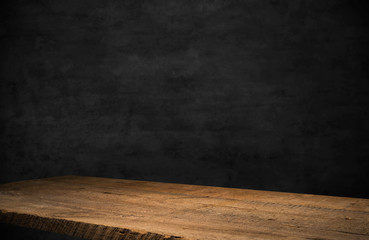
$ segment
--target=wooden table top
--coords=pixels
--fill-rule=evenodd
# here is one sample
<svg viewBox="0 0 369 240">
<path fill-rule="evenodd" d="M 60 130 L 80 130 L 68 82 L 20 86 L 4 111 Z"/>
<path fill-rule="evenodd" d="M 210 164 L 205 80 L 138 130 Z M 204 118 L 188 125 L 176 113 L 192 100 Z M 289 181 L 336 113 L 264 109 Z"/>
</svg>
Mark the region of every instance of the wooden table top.
<svg viewBox="0 0 369 240">
<path fill-rule="evenodd" d="M 138 239 L 143 240 L 186 239 L 190 240 L 199 239 L 311 239 L 319 240 L 328 239 L 369 239 L 369 199 L 350 198 L 240 189 L 130 180 L 73 176 L 22 181 L 0 185 L 0 221 L 2 222 L 90 239 Z"/>
</svg>

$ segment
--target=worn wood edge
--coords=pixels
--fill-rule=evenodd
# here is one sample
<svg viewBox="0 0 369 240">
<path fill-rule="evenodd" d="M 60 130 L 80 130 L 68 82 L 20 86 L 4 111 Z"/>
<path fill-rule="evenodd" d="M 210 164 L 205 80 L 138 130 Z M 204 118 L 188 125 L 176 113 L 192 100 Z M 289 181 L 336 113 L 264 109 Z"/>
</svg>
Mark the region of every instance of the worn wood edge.
<svg viewBox="0 0 369 240">
<path fill-rule="evenodd" d="M 194 184 L 171 182 L 156 181 L 135 179 L 113 178 L 76 175 L 63 175 L 61 176 L 56 176 L 44 178 L 39 178 L 23 180 L 11 182 L 0 184 L 4 186 L 16 184 L 20 184 L 29 182 L 34 181 L 48 181 L 52 182 L 57 181 L 62 181 L 64 180 L 69 181 L 73 179 L 84 180 L 84 179 L 99 180 L 107 180 L 115 183 L 119 183 L 119 181 L 123 181 L 128 182 L 146 184 L 161 184 L 173 187 L 177 186 L 180 187 L 188 187 L 195 188 L 195 190 L 203 189 L 222 190 L 226 190 L 231 191 L 236 193 L 240 193 L 240 192 L 257 194 L 258 196 L 262 195 L 284 197 L 294 196 L 299 197 L 325 198 L 330 199 L 335 199 L 358 200 L 369 200 L 368 198 L 353 197 L 347 196 L 330 195 L 296 192 L 269 190 L 254 189 L 250 188 L 228 187 L 216 186 L 212 185 Z M 230 199 L 241 200 L 243 199 L 234 198 L 230 197 Z"/>
<path fill-rule="evenodd" d="M 292 196 L 306 196 L 324 198 L 335 199 L 358 200 L 369 200 L 368 198 L 357 197 L 343 196 L 335 195 L 315 194 L 311 193 L 295 192 L 284 191 L 270 190 L 265 190 L 249 188 L 231 187 L 225 187 L 212 185 L 194 184 L 183 183 L 173 182 L 166 182 L 154 180 L 127 179 L 123 178 L 96 177 L 92 176 L 72 175 L 65 175 L 61 176 L 57 176 L 45 178 L 34 179 L 19 181 L 16 182 L 23 182 L 39 180 L 44 181 L 57 181 L 65 179 L 67 180 L 74 179 L 82 179 L 102 180 L 115 181 L 115 183 L 120 183 L 116 181 L 124 181 L 128 182 L 137 183 L 148 184 L 146 183 L 155 184 L 162 184 L 170 186 L 189 187 L 193 187 L 197 190 L 200 189 L 225 190 L 237 192 L 237 193 L 241 191 L 249 193 L 266 194 L 269 196 L 281 196 L 285 197 Z M 15 182 L 9 182 L 12 183 L 17 183 Z"/>
<path fill-rule="evenodd" d="M 270 191 L 247 189 L 200 185 L 194 185 L 179 183 L 155 182 L 145 180 L 121 179 L 101 177 L 83 176 L 68 175 L 66 176 L 56 176 L 52 177 L 14 182 L 4 184 L 0 184 L 0 190 L 12 189 L 18 187 L 22 188 L 22 184 L 41 183 L 54 183 L 77 184 L 89 186 L 107 187 L 111 184 L 117 184 L 118 187 L 133 189 L 139 189 L 146 192 L 161 193 L 167 193 L 183 195 L 184 194 L 199 197 L 204 197 L 208 198 L 213 197 L 228 200 L 233 200 L 247 202 L 251 204 L 264 204 L 280 206 L 305 207 L 309 209 L 321 209 L 333 211 L 339 211 L 363 213 L 369 213 L 369 199 L 324 195 L 286 192 Z M 129 186 L 132 182 L 133 186 Z"/>
<path fill-rule="evenodd" d="M 31 228 L 44 231 L 57 233 L 86 239 L 95 240 L 165 240 L 184 240 L 184 238 L 179 236 L 172 236 L 155 233 L 123 228 L 114 227 L 89 223 L 80 222 L 64 219 L 59 219 L 21 213 L 11 212 L 0 209 L 0 222 L 3 223 L 16 225 L 18 226 Z"/>
<path fill-rule="evenodd" d="M 87 183 L 85 179 L 97 181 L 98 186 L 101 180 L 106 180 L 110 183 L 129 183 L 134 183 L 143 184 L 139 187 L 151 185 L 150 187 L 156 187 L 159 189 L 154 192 L 163 193 L 168 192 L 178 194 L 185 194 L 192 195 L 194 191 L 195 195 L 201 197 L 214 197 L 231 200 L 247 201 L 251 202 L 260 201 L 264 201 L 268 204 L 276 204 L 274 199 L 279 199 L 278 201 L 284 201 L 294 205 L 299 205 L 310 208 L 322 208 L 341 211 L 351 211 L 365 213 L 369 213 L 369 207 L 363 208 L 359 210 L 355 207 L 340 206 L 335 204 L 333 208 L 330 203 L 340 202 L 344 201 L 343 203 L 348 201 L 364 203 L 369 201 L 367 198 L 361 198 L 341 196 L 324 195 L 318 194 L 286 192 L 252 189 L 239 188 L 202 185 L 195 185 L 183 183 L 164 182 L 144 180 L 128 179 L 121 179 L 102 177 L 67 175 L 65 176 L 59 176 L 30 180 L 25 180 L 21 182 L 33 181 L 62 182 L 81 181 L 80 184 L 93 185 L 96 184 Z M 324 202 L 327 201 L 324 208 L 320 205 Z M 159 190 L 165 186 L 165 191 Z M 224 191 L 228 193 L 224 197 Z M 20 182 L 12 182 L 11 184 Z M 253 200 L 250 200 L 250 196 Z"/>
</svg>

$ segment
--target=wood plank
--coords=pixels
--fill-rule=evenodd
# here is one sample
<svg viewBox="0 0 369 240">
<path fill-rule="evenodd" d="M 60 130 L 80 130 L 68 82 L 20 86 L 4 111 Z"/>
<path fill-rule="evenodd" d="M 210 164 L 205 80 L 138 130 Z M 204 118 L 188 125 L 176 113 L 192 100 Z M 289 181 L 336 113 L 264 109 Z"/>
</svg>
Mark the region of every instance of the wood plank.
<svg viewBox="0 0 369 240">
<path fill-rule="evenodd" d="M 194 240 L 217 239 L 336 239 L 369 239 L 369 199 L 350 198 L 287 193 L 228 188 L 129 180 L 72 176 L 66 176 L 17 182 L 0 185 L 0 221 L 8 223 L 90 239 L 143 239 L 147 240 L 182 239 Z"/>
</svg>

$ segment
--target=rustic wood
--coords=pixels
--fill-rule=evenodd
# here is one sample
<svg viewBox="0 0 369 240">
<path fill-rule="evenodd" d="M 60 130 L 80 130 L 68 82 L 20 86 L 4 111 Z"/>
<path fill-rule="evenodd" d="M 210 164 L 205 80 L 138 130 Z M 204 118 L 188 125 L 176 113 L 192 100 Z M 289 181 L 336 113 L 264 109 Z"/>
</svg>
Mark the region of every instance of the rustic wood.
<svg viewBox="0 0 369 240">
<path fill-rule="evenodd" d="M 295 239 L 313 239 L 317 240 L 330 239 L 369 239 L 369 199 L 350 198 L 239 189 L 141 181 L 73 176 L 66 176 L 17 182 L 0 185 L 0 221 L 21 226 L 76 236 L 88 239 L 164 240 L 183 239 Z"/>
</svg>

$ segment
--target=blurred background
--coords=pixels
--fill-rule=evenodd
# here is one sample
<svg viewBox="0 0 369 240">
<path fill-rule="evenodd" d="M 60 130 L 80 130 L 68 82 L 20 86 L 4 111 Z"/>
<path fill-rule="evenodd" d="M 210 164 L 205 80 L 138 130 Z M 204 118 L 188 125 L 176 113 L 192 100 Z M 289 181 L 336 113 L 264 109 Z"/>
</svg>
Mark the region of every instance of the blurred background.
<svg viewBox="0 0 369 240">
<path fill-rule="evenodd" d="M 369 141 L 368 136 L 369 108 L 369 87 L 368 21 L 364 0 L 293 0 L 111 0 L 107 1 L 95 0 L 13 0 L 2 3 L 0 33 L 1 73 L 0 92 L 0 183 L 29 179 L 66 175 L 80 175 L 194 184 L 368 198 Z"/>
</svg>

